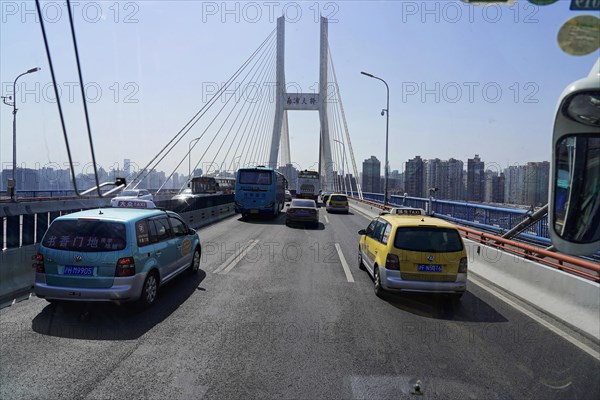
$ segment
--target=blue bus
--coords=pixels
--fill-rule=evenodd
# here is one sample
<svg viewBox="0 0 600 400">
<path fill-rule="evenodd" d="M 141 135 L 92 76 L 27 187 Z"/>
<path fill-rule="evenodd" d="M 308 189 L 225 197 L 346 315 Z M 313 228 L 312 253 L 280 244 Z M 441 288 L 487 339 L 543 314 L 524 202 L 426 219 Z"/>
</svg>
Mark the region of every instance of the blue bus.
<svg viewBox="0 0 600 400">
<path fill-rule="evenodd" d="M 235 185 L 235 211 L 245 217 L 248 215 L 269 214 L 275 216 L 283 209 L 285 202 L 286 179 L 282 174 L 271 168 L 261 167 L 254 168 L 243 168 L 238 170 Z"/>
</svg>

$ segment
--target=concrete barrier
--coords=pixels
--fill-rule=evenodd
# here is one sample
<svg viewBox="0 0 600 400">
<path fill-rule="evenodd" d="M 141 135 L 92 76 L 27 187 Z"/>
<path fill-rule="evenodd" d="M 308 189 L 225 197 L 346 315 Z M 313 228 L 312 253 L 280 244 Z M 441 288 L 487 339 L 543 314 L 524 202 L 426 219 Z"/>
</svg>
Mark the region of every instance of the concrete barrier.
<svg viewBox="0 0 600 400">
<path fill-rule="evenodd" d="M 469 252 L 469 264 L 470 272 L 480 276 L 508 292 L 532 305 L 536 308 L 555 317 L 576 330 L 596 341 L 600 341 L 600 284 L 559 270 L 492 247 L 480 244 L 469 240 L 464 240 Z"/>
<path fill-rule="evenodd" d="M 14 249 L 8 249 L 0 252 L 0 308 L 8 304 L 12 303 L 13 299 L 29 294 L 33 286 L 34 278 L 34 271 L 32 265 L 32 257 L 35 253 L 36 249 L 36 245 L 29 245 Z"/>
</svg>

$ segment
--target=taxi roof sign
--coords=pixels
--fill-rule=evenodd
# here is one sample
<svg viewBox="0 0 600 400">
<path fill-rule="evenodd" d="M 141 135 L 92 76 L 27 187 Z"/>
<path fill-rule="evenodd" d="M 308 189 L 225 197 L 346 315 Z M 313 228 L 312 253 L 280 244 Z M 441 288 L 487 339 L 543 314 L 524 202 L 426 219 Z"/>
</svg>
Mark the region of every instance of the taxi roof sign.
<svg viewBox="0 0 600 400">
<path fill-rule="evenodd" d="M 150 200 L 144 200 L 142 199 L 132 200 L 113 198 L 111 201 L 111 206 L 117 208 L 133 208 L 152 209 L 156 208 L 154 202 Z"/>
<path fill-rule="evenodd" d="M 404 215 L 421 216 L 425 216 L 426 214 L 425 210 L 418 208 L 392 208 L 390 212 L 390 214 L 399 215 Z"/>
</svg>

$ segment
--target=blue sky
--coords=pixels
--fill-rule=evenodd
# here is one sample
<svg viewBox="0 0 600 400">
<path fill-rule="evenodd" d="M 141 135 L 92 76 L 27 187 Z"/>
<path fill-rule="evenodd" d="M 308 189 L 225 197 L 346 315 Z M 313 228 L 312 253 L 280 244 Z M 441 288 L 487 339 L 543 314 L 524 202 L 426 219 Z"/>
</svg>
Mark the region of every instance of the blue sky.
<svg viewBox="0 0 600 400">
<path fill-rule="evenodd" d="M 535 7 L 523 0 L 510 7 L 480 7 L 445 1 L 253 2 L 145 1 L 129 2 L 79 2 L 74 10 L 83 75 L 88 87 L 88 96 L 96 101 L 89 104 L 97 161 L 107 170 L 128 158 L 140 165 L 147 163 L 204 103 L 203 87 L 212 82 L 224 82 L 275 27 L 275 18 L 284 12 L 288 19 L 286 27 L 286 78 L 306 91 L 318 81 L 319 26 L 315 17 L 320 13 L 330 17 L 329 40 L 358 165 L 372 155 L 384 159 L 385 118 L 379 114 L 385 106 L 385 88 L 382 83 L 359 75 L 366 70 L 387 80 L 390 86 L 390 168 L 402 170 L 404 162 L 418 154 L 425 158 L 457 158 L 465 161 L 476 153 L 490 166 L 504 167 L 531 161 L 549 160 L 552 123 L 558 97 L 567 84 L 588 74 L 598 54 L 576 57 L 562 53 L 555 40 L 562 23 L 581 13 L 570 11 L 568 0 L 544 7 Z M 65 164 L 67 157 L 51 85 L 51 79 L 39 24 L 34 17 L 35 2 L 1 1 L 0 76 L 2 95 L 12 90 L 12 81 L 19 73 L 38 65 L 42 71 L 20 78 L 20 87 L 31 92 L 18 98 L 18 161 L 28 167 Z M 42 2 L 59 85 L 63 90 L 63 99 L 73 151 L 81 171 L 90 160 L 78 91 L 74 57 L 69 36 L 67 11 L 62 2 Z M 318 161 L 318 113 L 300 111 L 290 112 L 291 160 L 305 168 Z M 12 110 L 3 104 L 0 110 L 0 163 L 6 168 L 12 161 Z M 158 169 L 171 170 L 186 152 L 189 140 L 201 133 L 192 131 L 182 142 L 176 157 L 169 157 Z M 178 171 L 186 172 L 187 162 Z"/>
</svg>

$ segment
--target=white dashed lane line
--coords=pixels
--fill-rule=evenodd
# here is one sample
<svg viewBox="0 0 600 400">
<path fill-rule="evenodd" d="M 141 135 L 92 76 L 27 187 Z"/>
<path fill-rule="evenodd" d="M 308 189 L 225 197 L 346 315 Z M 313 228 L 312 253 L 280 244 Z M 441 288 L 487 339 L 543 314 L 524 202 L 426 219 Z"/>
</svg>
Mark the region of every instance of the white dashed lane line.
<svg viewBox="0 0 600 400">
<path fill-rule="evenodd" d="M 247 245 L 240 249 L 236 252 L 230 257 L 219 267 L 213 271 L 213 273 L 226 274 L 237 265 L 256 244 L 258 244 L 259 240 L 251 240 Z"/>
<path fill-rule="evenodd" d="M 336 243 L 335 242 L 335 247 L 336 249 L 346 276 L 347 281 L 350 282 L 354 282 L 354 279 L 351 272 L 349 267 L 341 250 L 340 244 Z"/>
</svg>

